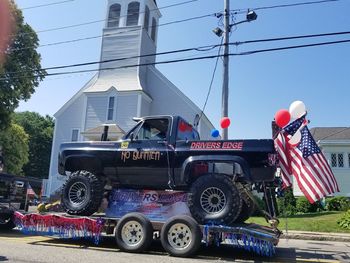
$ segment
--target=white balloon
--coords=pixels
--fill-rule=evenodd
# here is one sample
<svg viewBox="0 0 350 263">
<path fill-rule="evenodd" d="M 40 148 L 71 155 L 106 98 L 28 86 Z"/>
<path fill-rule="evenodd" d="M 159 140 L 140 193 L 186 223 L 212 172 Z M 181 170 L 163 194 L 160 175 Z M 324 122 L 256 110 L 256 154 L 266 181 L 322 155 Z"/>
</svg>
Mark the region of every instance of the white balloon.
<svg viewBox="0 0 350 263">
<path fill-rule="evenodd" d="M 306 112 L 306 108 L 305 104 L 301 101 L 295 101 L 290 105 L 289 110 L 290 115 L 291 113 L 291 118 L 293 119 L 297 119 L 304 115 Z"/>
<path fill-rule="evenodd" d="M 297 130 L 295 134 L 290 138 L 288 142 L 290 142 L 288 143 L 295 146 L 300 143 L 302 135 L 301 134 L 300 130 Z"/>
</svg>

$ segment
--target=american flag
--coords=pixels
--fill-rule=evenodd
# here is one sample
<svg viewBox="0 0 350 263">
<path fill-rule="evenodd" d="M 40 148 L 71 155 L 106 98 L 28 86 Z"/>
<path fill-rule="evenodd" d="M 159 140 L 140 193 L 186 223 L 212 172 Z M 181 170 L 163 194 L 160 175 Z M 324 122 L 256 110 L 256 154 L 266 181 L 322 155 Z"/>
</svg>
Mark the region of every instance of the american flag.
<svg viewBox="0 0 350 263">
<path fill-rule="evenodd" d="M 281 176 L 283 181 L 284 187 L 288 187 L 292 185 L 292 174 L 295 178 L 299 187 L 307 199 L 312 203 L 328 195 L 339 192 L 339 188 L 333 173 L 320 149 L 317 145 L 306 125 L 307 123 L 305 115 L 294 121 L 284 128 L 278 135 L 275 140 L 275 146 L 279 157 L 281 172 Z M 301 140 L 297 145 L 293 145 L 289 142 L 292 136 L 300 132 L 301 134 Z"/>
</svg>

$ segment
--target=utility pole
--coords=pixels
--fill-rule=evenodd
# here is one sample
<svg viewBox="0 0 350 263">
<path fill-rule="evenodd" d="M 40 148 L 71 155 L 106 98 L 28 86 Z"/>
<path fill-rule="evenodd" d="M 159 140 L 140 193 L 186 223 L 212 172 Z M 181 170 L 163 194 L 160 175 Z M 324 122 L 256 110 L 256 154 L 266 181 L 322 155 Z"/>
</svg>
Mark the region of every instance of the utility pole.
<svg viewBox="0 0 350 263">
<path fill-rule="evenodd" d="M 224 42 L 223 40 L 224 46 L 223 68 L 223 75 L 222 96 L 222 118 L 224 117 L 228 117 L 228 108 L 229 86 L 229 55 L 228 57 L 229 51 L 229 47 L 228 42 L 229 44 L 230 24 L 230 0 L 224 0 L 225 7 L 224 8 Z M 222 129 L 222 139 L 227 140 L 228 138 L 228 128 L 224 129 Z"/>
</svg>

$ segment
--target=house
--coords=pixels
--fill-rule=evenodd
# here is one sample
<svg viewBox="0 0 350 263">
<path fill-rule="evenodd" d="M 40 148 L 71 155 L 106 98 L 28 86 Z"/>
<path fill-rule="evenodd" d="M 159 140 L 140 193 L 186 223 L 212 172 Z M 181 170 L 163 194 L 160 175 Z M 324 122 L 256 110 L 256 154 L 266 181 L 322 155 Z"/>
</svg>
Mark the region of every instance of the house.
<svg viewBox="0 0 350 263">
<path fill-rule="evenodd" d="M 312 135 L 324 154 L 334 174 L 340 188 L 340 192 L 334 195 L 346 196 L 350 197 L 350 127 L 318 127 L 310 129 Z M 294 195 L 299 196 L 303 195 L 300 190 L 296 183 L 294 183 Z"/>
<path fill-rule="evenodd" d="M 49 174 L 49 179 L 45 188 L 45 195 L 49 196 L 59 188 L 67 177 L 58 175 L 57 164 L 59 147 L 62 142 L 84 140 L 99 140 L 102 132 L 102 125 L 108 124 L 112 126 L 109 130 L 110 139 L 117 140 L 134 125 L 132 117 L 139 117 L 143 116 L 173 114 L 181 116 L 191 123 L 201 114 L 201 110 L 159 71 L 154 65 L 126 67 L 128 65 L 153 64 L 156 59 L 155 55 L 157 47 L 158 29 L 159 20 L 161 16 L 155 0 L 108 0 L 106 21 L 102 39 L 100 71 L 87 83 L 65 104 L 58 111 L 55 115 L 55 126 Z M 209 138 L 213 126 L 204 114 L 197 127 L 203 139 Z"/>
</svg>

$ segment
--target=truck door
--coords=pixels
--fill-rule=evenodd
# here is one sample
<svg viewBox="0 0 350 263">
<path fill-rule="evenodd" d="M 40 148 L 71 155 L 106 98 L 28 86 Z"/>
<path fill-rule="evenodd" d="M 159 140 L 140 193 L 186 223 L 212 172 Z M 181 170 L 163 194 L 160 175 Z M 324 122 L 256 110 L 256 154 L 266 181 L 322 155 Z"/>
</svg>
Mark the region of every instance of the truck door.
<svg viewBox="0 0 350 263">
<path fill-rule="evenodd" d="M 147 119 L 140 123 L 134 130 L 129 133 L 121 144 L 121 148 L 118 154 L 118 164 L 117 169 L 120 182 L 124 185 L 143 187 L 162 188 L 167 187 L 169 179 L 172 177 L 172 160 L 174 156 L 174 150 L 167 144 L 170 133 L 170 128 L 171 120 L 167 118 L 161 118 L 157 119 Z"/>
</svg>

